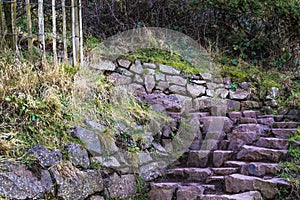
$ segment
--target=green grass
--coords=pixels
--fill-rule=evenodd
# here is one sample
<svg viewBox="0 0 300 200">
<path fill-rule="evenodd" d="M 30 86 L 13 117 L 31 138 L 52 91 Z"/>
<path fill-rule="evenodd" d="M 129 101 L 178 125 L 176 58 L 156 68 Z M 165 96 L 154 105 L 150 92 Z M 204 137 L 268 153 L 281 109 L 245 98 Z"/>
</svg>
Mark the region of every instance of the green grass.
<svg viewBox="0 0 300 200">
<path fill-rule="evenodd" d="M 123 58 L 125 58 L 131 60 L 131 61 L 140 60 L 143 62 L 147 62 L 159 64 L 163 64 L 171 66 L 182 71 L 182 73 L 187 74 L 195 74 L 199 73 L 199 69 L 198 69 L 185 60 L 179 55 L 175 53 L 168 52 L 163 50 L 153 49 L 142 49 L 129 53 L 128 55 L 124 55 Z"/>
<path fill-rule="evenodd" d="M 300 195 L 300 147 L 295 147 L 292 145 L 290 145 L 289 150 L 290 160 L 285 162 L 281 162 L 280 165 L 282 167 L 281 176 L 282 177 L 289 181 L 292 187 L 291 191 L 281 191 L 281 193 L 284 193 L 290 195 L 295 198 L 299 199 L 300 198 L 299 193 Z M 294 136 L 289 139 L 292 144 L 294 141 L 299 142 L 300 140 L 300 127 L 299 127 L 297 132 Z"/>
</svg>

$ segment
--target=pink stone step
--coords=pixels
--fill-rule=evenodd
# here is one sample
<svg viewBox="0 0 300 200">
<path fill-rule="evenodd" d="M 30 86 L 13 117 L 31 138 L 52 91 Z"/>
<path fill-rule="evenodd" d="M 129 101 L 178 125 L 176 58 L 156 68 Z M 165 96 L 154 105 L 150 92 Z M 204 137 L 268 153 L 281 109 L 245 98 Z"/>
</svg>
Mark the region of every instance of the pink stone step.
<svg viewBox="0 0 300 200">
<path fill-rule="evenodd" d="M 275 122 L 273 125 L 274 128 L 298 128 L 296 127 L 300 126 L 300 122 Z"/>
<path fill-rule="evenodd" d="M 280 161 L 287 155 L 288 151 L 286 150 L 278 150 L 265 148 L 253 146 L 243 145 L 241 150 L 237 155 L 237 160 L 246 161 L 257 161 L 255 162 L 261 161 L 274 162 L 278 162 Z"/>
<path fill-rule="evenodd" d="M 226 176 L 225 179 L 225 184 L 226 192 L 232 193 L 236 193 L 250 191 L 257 190 L 262 194 L 263 198 L 268 199 L 274 199 L 275 197 L 278 193 L 278 189 L 282 187 L 286 188 L 290 187 L 289 183 L 283 179 L 278 178 L 274 178 L 266 180 L 261 178 L 239 174 L 231 174 L 233 175 Z"/>
<path fill-rule="evenodd" d="M 224 162 L 232 158 L 233 152 L 234 151 L 231 151 L 217 150 L 213 152 L 213 165 L 214 167 L 218 167 L 222 166 Z"/>
<path fill-rule="evenodd" d="M 262 196 L 261 196 L 260 192 L 256 191 L 248 191 L 250 192 L 246 192 L 237 194 L 230 195 L 222 194 L 224 195 L 212 194 L 206 194 L 201 196 L 200 199 L 201 200 L 263 200 Z"/>
<path fill-rule="evenodd" d="M 209 157 L 211 153 L 210 150 L 190 150 L 188 156 L 187 166 L 192 167 L 205 167 L 207 166 Z"/>
<path fill-rule="evenodd" d="M 215 183 L 219 184 L 224 182 L 225 176 L 209 176 L 208 178 L 207 176 L 206 183 L 210 184 Z"/>
<path fill-rule="evenodd" d="M 293 128 L 286 129 L 276 128 L 272 128 L 271 132 L 272 130 L 272 132 L 275 136 L 275 137 L 284 139 L 288 139 L 294 135 L 297 131 L 297 129 Z"/>
<path fill-rule="evenodd" d="M 168 180 L 177 181 L 184 181 L 182 180 L 189 182 L 195 181 L 200 182 L 205 182 L 208 176 L 209 177 L 212 173 L 212 171 L 208 168 L 174 168 L 176 169 L 171 169 L 166 172 Z"/>
<path fill-rule="evenodd" d="M 275 138 L 265 138 L 261 137 L 255 144 L 255 146 L 269 148 L 285 150 L 288 149 L 289 145 L 289 141 L 287 139 Z"/>
<path fill-rule="evenodd" d="M 222 168 L 211 168 L 211 172 L 212 171 L 214 175 L 221 175 L 221 176 L 233 174 L 238 172 L 238 168 L 232 167 L 224 167 Z"/>
</svg>

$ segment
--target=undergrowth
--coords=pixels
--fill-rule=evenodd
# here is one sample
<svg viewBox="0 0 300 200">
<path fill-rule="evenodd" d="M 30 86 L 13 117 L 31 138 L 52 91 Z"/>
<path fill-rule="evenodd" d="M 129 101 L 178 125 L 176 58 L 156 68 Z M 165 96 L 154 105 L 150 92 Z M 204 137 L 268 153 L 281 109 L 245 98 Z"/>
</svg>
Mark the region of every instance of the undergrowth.
<svg viewBox="0 0 300 200">
<path fill-rule="evenodd" d="M 290 147 L 289 148 L 289 160 L 284 162 L 281 162 L 280 165 L 282 168 L 281 177 L 285 178 L 291 185 L 291 189 L 290 191 L 284 190 L 286 191 L 279 191 L 283 194 L 280 194 L 288 197 L 285 199 L 300 199 L 300 147 L 297 145 L 292 144 L 294 143 L 299 144 L 300 140 L 300 127 L 298 127 L 298 131 L 297 132 L 294 136 L 289 139 L 291 143 Z"/>
</svg>

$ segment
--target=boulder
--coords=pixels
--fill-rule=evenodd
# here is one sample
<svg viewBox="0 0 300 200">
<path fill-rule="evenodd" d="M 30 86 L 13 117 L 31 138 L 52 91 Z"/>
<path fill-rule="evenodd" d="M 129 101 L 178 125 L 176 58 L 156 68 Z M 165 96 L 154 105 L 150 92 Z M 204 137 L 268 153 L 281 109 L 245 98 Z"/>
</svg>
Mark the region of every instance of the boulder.
<svg viewBox="0 0 300 200">
<path fill-rule="evenodd" d="M 77 144 L 70 142 L 65 148 L 68 153 L 70 157 L 70 160 L 74 166 L 81 167 L 85 169 L 89 168 L 90 162 L 88 155 L 88 152 L 83 148 Z"/>
<path fill-rule="evenodd" d="M 11 199 L 42 199 L 47 196 L 49 196 L 54 193 L 54 185 L 52 181 L 50 173 L 46 170 L 36 168 L 33 170 L 28 169 L 26 165 L 19 163 L 13 162 L 15 163 L 9 162 L 1 162 L 0 167 L 1 168 L 0 175 L 0 196 L 5 197 Z"/>
<path fill-rule="evenodd" d="M 44 167 L 49 167 L 53 166 L 62 161 L 62 155 L 60 151 L 59 150 L 55 150 L 51 151 L 46 148 L 46 147 L 39 145 L 38 145 L 29 149 L 28 152 L 29 155 L 33 155 L 38 159 L 41 166 Z"/>
<path fill-rule="evenodd" d="M 123 175 L 119 176 L 119 175 L 115 173 L 107 179 L 109 179 L 109 185 L 108 190 L 110 199 L 111 198 L 117 198 L 124 199 L 130 197 L 134 195 L 136 190 L 136 180 L 134 175 Z"/>
<path fill-rule="evenodd" d="M 236 91 L 230 91 L 229 94 L 229 98 L 235 100 L 244 100 L 248 99 L 249 96 L 249 92 L 246 91 L 241 89 L 237 89 Z"/>
<path fill-rule="evenodd" d="M 50 171 L 53 177 L 53 179 L 57 188 L 57 197 L 61 199 L 67 199 L 65 200 L 72 199 L 77 200 L 86 198 L 90 195 L 100 192 L 104 190 L 102 177 L 100 172 L 95 170 L 80 171 L 80 170 L 76 168 L 70 163 L 66 162 L 67 163 L 57 165 L 51 168 Z"/>
</svg>

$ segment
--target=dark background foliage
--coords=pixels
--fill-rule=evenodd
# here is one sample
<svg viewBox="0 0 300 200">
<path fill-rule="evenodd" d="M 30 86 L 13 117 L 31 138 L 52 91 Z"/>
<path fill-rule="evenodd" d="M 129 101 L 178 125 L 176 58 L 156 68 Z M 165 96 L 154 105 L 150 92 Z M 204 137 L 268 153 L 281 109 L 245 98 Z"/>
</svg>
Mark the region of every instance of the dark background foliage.
<svg viewBox="0 0 300 200">
<path fill-rule="evenodd" d="M 85 34 L 96 36 L 101 39 L 111 36 L 119 32 L 139 27 L 162 27 L 180 31 L 190 36 L 199 42 L 208 49 L 218 54 L 221 52 L 231 58 L 232 64 L 236 64 L 235 60 L 239 58 L 255 64 L 263 65 L 267 68 L 275 67 L 284 70 L 299 69 L 300 53 L 299 47 L 300 39 L 300 1 L 296 0 L 197 0 L 88 0 L 83 0 L 84 18 L 84 28 Z M 228 62 L 227 59 L 222 62 Z"/>
</svg>

